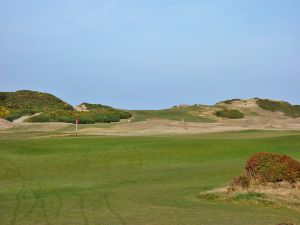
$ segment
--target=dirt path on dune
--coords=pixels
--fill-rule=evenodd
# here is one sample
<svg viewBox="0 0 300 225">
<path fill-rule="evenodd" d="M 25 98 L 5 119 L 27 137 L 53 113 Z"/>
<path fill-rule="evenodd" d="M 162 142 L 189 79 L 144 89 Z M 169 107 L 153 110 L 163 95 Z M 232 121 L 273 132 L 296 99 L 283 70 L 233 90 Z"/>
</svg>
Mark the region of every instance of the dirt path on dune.
<svg viewBox="0 0 300 225">
<path fill-rule="evenodd" d="M 33 115 L 28 115 L 22 116 L 17 119 L 14 120 L 13 123 L 21 123 L 25 121 L 26 119 L 36 116 L 40 115 L 40 113 L 36 113 Z"/>
</svg>

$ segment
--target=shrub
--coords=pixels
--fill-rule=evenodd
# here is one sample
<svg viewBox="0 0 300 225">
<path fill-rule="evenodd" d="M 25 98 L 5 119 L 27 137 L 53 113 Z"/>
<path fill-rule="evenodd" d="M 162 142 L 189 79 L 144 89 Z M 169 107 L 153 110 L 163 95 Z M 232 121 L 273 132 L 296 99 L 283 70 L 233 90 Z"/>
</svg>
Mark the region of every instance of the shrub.
<svg viewBox="0 0 300 225">
<path fill-rule="evenodd" d="M 0 93 L 0 101 L 2 101 L 6 99 L 7 98 L 6 94 L 2 93 Z"/>
<path fill-rule="evenodd" d="M 249 187 L 249 178 L 245 176 L 236 176 L 238 177 L 234 177 L 232 181 L 232 185 L 233 183 L 234 185 L 242 187 L 244 189 Z"/>
<path fill-rule="evenodd" d="M 250 181 L 248 177 L 244 176 L 236 176 L 238 177 L 234 177 L 231 182 L 228 188 L 228 190 L 229 192 L 234 191 L 241 188 L 241 189 L 245 189 L 249 188 L 250 184 Z"/>
<path fill-rule="evenodd" d="M 300 163 L 293 159 L 288 156 L 279 154 L 269 153 L 261 152 L 263 153 L 257 153 L 251 156 L 246 165 L 245 169 L 245 173 L 248 178 L 257 180 L 263 182 L 276 182 L 287 181 L 293 183 L 300 179 Z"/>
<path fill-rule="evenodd" d="M 61 110 L 41 113 L 40 115 L 32 117 L 26 120 L 28 122 L 58 122 L 75 123 L 75 119 L 77 115 L 78 121 L 81 125 L 82 124 L 105 123 L 116 122 L 120 121 L 120 119 L 126 119 L 132 116 L 131 115 L 131 114 L 125 111 L 120 110 L 111 108 L 104 108 L 106 109 L 99 110 L 83 111 L 79 112 L 72 110 Z"/>
<path fill-rule="evenodd" d="M 0 106 L 0 118 L 6 118 L 10 113 L 8 109 L 4 107 Z"/>
<path fill-rule="evenodd" d="M 71 105 L 67 104 L 65 104 L 63 108 L 63 110 L 74 110 L 74 109 Z"/>
<path fill-rule="evenodd" d="M 93 104 L 85 102 L 83 103 L 81 103 L 80 106 L 84 105 L 87 109 L 88 110 L 96 110 L 109 109 L 113 109 L 112 107 L 100 104 Z"/>
<path fill-rule="evenodd" d="M 235 101 L 242 101 L 242 99 L 241 99 L 235 98 L 237 99 L 231 99 L 223 101 L 220 101 L 226 104 L 231 104 Z"/>
<path fill-rule="evenodd" d="M 296 225 L 294 223 L 287 221 L 279 223 L 276 225 Z"/>
<path fill-rule="evenodd" d="M 242 113 L 238 110 L 229 109 L 225 109 L 223 110 L 217 111 L 215 114 L 217 115 L 215 116 L 228 118 L 233 119 L 244 118 L 244 114 Z"/>
</svg>

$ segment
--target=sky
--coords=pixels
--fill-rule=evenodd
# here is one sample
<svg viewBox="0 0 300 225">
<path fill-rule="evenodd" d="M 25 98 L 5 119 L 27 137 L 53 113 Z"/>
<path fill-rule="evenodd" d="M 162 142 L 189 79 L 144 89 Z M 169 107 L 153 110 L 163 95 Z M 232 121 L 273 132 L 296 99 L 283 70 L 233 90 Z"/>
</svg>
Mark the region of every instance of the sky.
<svg viewBox="0 0 300 225">
<path fill-rule="evenodd" d="M 300 104 L 300 0 L 294 0 L 83 0 L 0 0 L 0 91 L 33 90 L 51 93 L 74 105 L 84 102 L 98 103 L 126 109 L 159 109 L 181 104 L 213 104 L 224 99 L 257 97 L 286 100 L 294 104 Z"/>
</svg>

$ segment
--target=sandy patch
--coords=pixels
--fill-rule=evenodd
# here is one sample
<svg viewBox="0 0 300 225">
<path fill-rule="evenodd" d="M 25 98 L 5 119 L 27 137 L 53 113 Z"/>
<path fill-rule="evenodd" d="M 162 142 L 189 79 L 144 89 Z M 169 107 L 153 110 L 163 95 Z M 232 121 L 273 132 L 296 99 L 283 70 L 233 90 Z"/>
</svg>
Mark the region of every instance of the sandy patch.
<svg viewBox="0 0 300 225">
<path fill-rule="evenodd" d="M 2 130 L 10 128 L 13 126 L 11 122 L 5 120 L 0 118 L 0 130 Z"/>
</svg>

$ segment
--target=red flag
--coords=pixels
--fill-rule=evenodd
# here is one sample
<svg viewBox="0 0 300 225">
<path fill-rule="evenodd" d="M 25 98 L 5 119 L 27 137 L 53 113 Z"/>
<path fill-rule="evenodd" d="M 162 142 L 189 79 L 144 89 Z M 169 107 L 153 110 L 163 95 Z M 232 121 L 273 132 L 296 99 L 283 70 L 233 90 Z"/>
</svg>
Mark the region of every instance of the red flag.
<svg viewBox="0 0 300 225">
<path fill-rule="evenodd" d="M 76 121 L 75 119 L 76 124 L 75 128 L 76 126 L 76 135 L 77 137 L 78 124 L 78 116 L 76 114 Z"/>
</svg>

